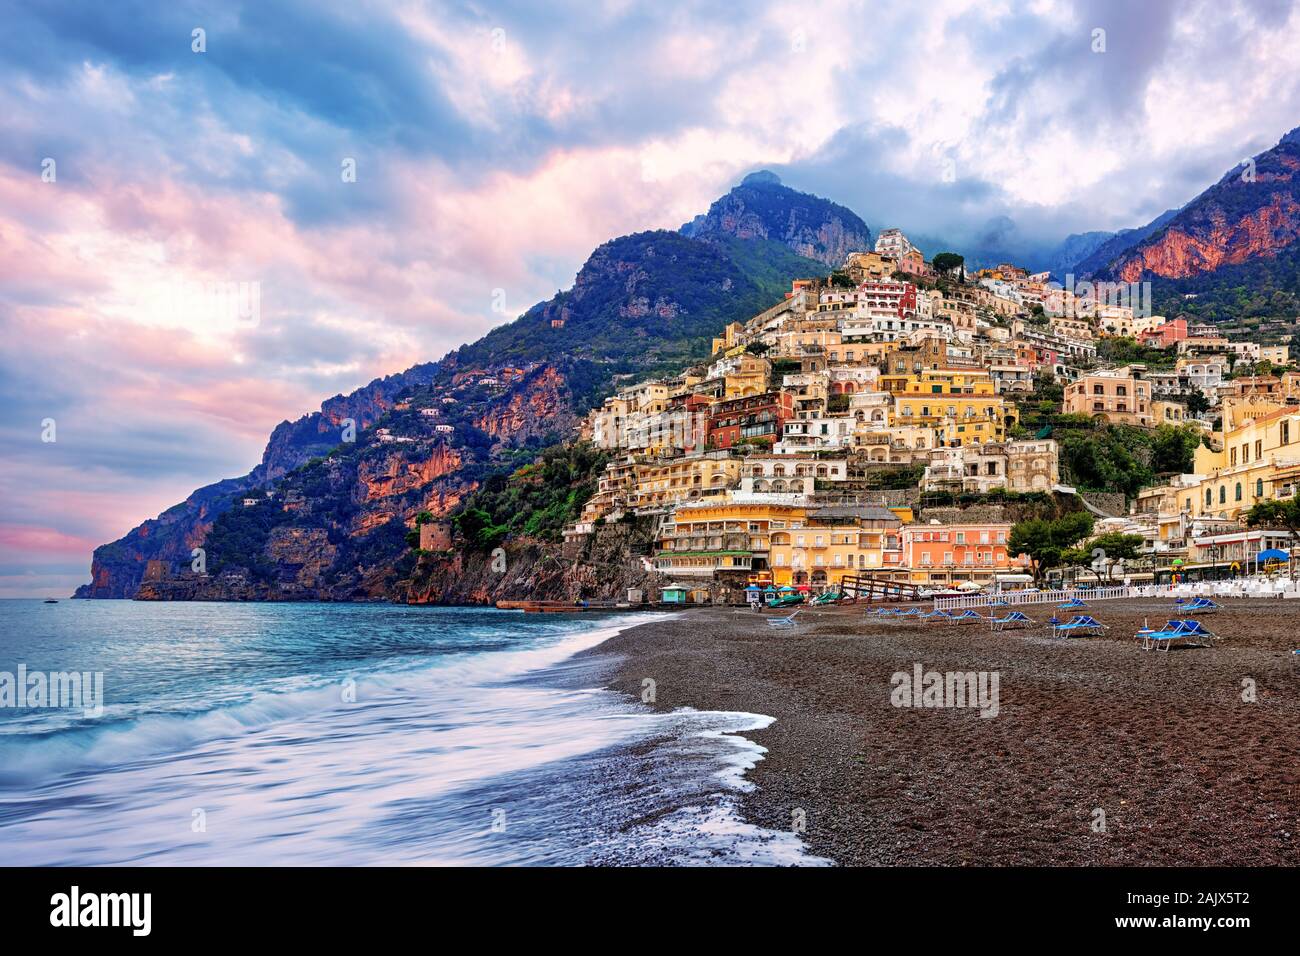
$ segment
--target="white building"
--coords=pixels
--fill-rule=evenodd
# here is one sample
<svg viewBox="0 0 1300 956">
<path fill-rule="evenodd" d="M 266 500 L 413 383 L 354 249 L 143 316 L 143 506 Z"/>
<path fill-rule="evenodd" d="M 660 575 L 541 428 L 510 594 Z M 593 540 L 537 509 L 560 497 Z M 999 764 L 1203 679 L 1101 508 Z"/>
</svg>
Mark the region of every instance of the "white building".
<svg viewBox="0 0 1300 956">
<path fill-rule="evenodd" d="M 881 255 L 897 260 L 916 248 L 898 228 L 890 228 L 882 231 L 879 235 L 875 244 L 874 251 Z"/>
</svg>

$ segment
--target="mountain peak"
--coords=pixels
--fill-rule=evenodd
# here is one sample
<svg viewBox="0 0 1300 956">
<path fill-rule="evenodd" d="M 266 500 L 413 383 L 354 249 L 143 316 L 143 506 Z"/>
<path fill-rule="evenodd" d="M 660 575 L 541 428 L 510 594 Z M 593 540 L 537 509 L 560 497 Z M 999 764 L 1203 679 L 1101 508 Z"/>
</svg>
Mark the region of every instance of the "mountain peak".
<svg viewBox="0 0 1300 956">
<path fill-rule="evenodd" d="M 713 203 L 707 213 L 684 225 L 680 231 L 688 237 L 707 240 L 727 237 L 778 241 L 798 255 L 834 267 L 841 265 L 849 253 L 870 249 L 871 235 L 866 223 L 848 208 L 814 195 L 797 191 L 783 184 L 777 175 L 767 169 L 747 174 L 739 184 Z"/>
</svg>

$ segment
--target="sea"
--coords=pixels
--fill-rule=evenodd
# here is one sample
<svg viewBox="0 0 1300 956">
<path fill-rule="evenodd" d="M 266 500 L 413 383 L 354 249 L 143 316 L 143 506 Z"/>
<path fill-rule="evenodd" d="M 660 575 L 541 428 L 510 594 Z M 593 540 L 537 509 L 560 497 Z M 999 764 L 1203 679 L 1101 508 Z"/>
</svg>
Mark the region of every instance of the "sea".
<svg viewBox="0 0 1300 956">
<path fill-rule="evenodd" d="M 820 865 L 795 832 L 765 830 L 743 820 L 737 805 L 763 749 L 744 735 L 772 722 L 762 714 L 688 710 L 658 714 L 640 700 L 604 688 L 613 663 L 605 655 L 581 655 L 623 629 L 665 616 L 661 613 L 544 615 L 494 609 L 352 604 L 249 604 L 0 600 L 0 865 Z M 51 674 L 83 674 L 82 696 L 35 691 Z"/>
</svg>

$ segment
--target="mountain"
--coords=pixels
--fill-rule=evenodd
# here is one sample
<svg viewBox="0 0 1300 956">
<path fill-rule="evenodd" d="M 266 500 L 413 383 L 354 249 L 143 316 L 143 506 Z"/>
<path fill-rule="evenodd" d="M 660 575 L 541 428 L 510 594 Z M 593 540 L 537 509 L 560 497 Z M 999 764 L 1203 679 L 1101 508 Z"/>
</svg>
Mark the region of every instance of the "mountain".
<svg viewBox="0 0 1300 956">
<path fill-rule="evenodd" d="M 216 519 L 240 496 L 273 482 L 317 455 L 323 454 L 339 444 L 345 421 L 352 418 L 358 431 L 369 427 L 392 407 L 394 396 L 411 385 L 432 382 L 438 366 L 424 363 L 401 373 L 376 380 L 346 396 L 338 395 L 322 403 L 320 410 L 277 425 L 269 438 L 260 463 L 247 475 L 217 482 L 194 491 L 186 500 L 147 520 L 120 539 L 97 548 L 92 558 L 91 583 L 78 587 L 75 598 L 125 598 L 135 595 L 150 561 L 158 561 L 170 566 L 190 563 L 192 549 L 201 545 Z"/>
<path fill-rule="evenodd" d="M 424 578 L 414 598 L 409 583 L 418 563 L 410 542 L 417 516 L 450 517 L 480 488 L 510 489 L 542 449 L 572 437 L 580 417 L 620 384 L 707 358 L 710 338 L 729 322 L 745 320 L 780 299 L 794 278 L 821 274 L 870 242 L 866 224 L 842 206 L 787 188 L 768 175 L 753 174 L 680 232 L 643 232 L 613 239 L 594 250 L 568 289 L 433 363 L 424 363 L 323 403 L 320 410 L 275 427 L 259 465 L 246 475 L 208 485 L 93 554 L 91 583 L 78 589 L 76 597 L 183 599 L 357 599 L 482 600 L 488 587 L 463 568 Z M 567 473 L 562 495 L 533 494 L 549 509 L 546 520 L 519 530 L 551 536 L 592 491 L 584 475 Z M 539 593 L 575 585 L 571 576 L 529 575 L 524 567 L 514 584 Z M 196 549 L 203 549 L 204 574 L 190 570 Z M 604 586 L 634 581 L 632 576 L 608 573 Z M 346 432 L 347 418 L 355 422 L 355 436 Z"/>
<path fill-rule="evenodd" d="M 1130 282 L 1152 279 L 1184 279 L 1256 259 L 1275 257 L 1300 237 L 1300 128 L 1285 135 L 1275 147 L 1234 168 L 1151 233 L 1112 259 L 1098 274 L 1101 278 Z"/>
<path fill-rule="evenodd" d="M 707 213 L 682 226 L 680 232 L 687 237 L 703 239 L 729 237 L 746 240 L 763 239 L 779 241 L 799 256 L 813 259 L 833 268 L 842 264 L 849 253 L 871 249 L 871 235 L 867 224 L 849 209 L 816 196 L 795 191 L 783 185 L 777 174 L 764 170 L 749 174 L 727 194 L 713 203 Z"/>
<path fill-rule="evenodd" d="M 1055 247 L 1046 253 L 1042 265 L 1043 269 L 1050 271 L 1057 280 L 1074 271 L 1075 264 L 1088 257 L 1102 246 L 1116 237 L 1117 233 L 1105 231 L 1088 231 L 1090 232 L 1070 234 Z"/>
<path fill-rule="evenodd" d="M 1172 209 L 1166 211 L 1144 226 L 1122 230 L 1111 234 L 1093 249 L 1069 263 L 1063 264 L 1060 278 L 1068 273 L 1080 278 L 1092 276 L 1100 272 L 1114 260 L 1150 236 L 1176 216 L 1180 210 Z M 1103 233 L 1086 235 L 1108 235 Z"/>
</svg>

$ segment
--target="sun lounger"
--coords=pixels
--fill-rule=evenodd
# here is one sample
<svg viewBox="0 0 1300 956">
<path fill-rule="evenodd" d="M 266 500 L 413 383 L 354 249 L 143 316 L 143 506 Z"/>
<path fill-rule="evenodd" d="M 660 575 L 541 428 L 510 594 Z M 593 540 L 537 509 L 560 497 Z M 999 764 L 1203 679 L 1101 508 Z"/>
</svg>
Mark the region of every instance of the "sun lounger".
<svg viewBox="0 0 1300 956">
<path fill-rule="evenodd" d="M 1222 609 L 1223 606 L 1207 598 L 1200 597 L 1184 603 L 1178 609 L 1185 614 L 1191 614 L 1196 613 L 1201 614 L 1208 613 Z"/>
<path fill-rule="evenodd" d="M 992 629 L 996 631 L 1032 626 L 1034 622 L 1022 612 L 1018 611 L 1013 611 L 1001 618 L 991 618 Z"/>
<path fill-rule="evenodd" d="M 1069 637 L 1079 634 L 1086 634 L 1092 636 L 1099 635 L 1108 627 L 1099 622 L 1093 617 L 1089 615 L 1077 615 L 1065 623 L 1059 623 L 1052 625 L 1053 635 Z"/>
<path fill-rule="evenodd" d="M 960 625 L 984 622 L 985 618 L 976 611 L 972 609 L 967 609 L 958 615 L 951 616 L 950 623 Z"/>
<path fill-rule="evenodd" d="M 949 612 L 945 610 L 933 610 L 920 616 L 920 620 L 936 622 L 949 622 L 953 619 L 953 615 Z"/>
<path fill-rule="evenodd" d="M 787 616 L 766 619 L 769 627 L 780 629 L 793 628 L 795 625 L 795 618 L 800 610 L 796 610 Z"/>
<path fill-rule="evenodd" d="M 1162 646 L 1167 652 L 1175 641 L 1191 641 L 1197 639 L 1213 641 L 1217 636 L 1205 627 L 1202 622 L 1194 619 L 1178 619 L 1167 621 L 1163 629 L 1159 630 L 1144 629 L 1137 634 L 1145 651 Z"/>
<path fill-rule="evenodd" d="M 909 607 L 909 608 L 897 610 L 892 616 L 895 619 L 917 618 L 922 615 L 920 609 L 915 607 Z"/>
<path fill-rule="evenodd" d="M 1077 598 L 1071 598 L 1071 599 L 1057 606 L 1060 609 L 1077 609 L 1087 607 L 1086 603 Z"/>
</svg>

